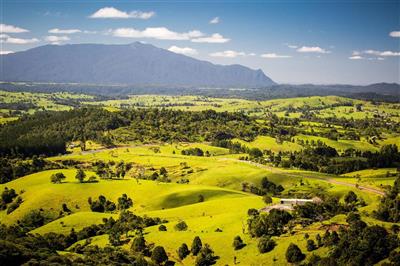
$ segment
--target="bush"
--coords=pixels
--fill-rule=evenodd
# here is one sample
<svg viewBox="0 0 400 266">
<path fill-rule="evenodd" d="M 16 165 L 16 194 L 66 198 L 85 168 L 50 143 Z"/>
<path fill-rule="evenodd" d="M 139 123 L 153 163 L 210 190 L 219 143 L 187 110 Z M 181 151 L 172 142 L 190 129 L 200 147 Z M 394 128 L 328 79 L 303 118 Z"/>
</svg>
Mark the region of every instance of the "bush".
<svg viewBox="0 0 400 266">
<path fill-rule="evenodd" d="M 86 176 L 85 172 L 81 169 L 78 169 L 76 174 L 75 178 L 78 179 L 80 183 L 83 183 Z"/>
<path fill-rule="evenodd" d="M 152 253 L 151 258 L 155 263 L 160 264 L 168 260 L 168 257 L 165 251 L 165 249 L 161 246 L 157 246 L 153 249 Z"/>
<path fill-rule="evenodd" d="M 199 236 L 196 236 L 193 241 L 192 243 L 191 250 L 192 254 L 195 256 L 199 253 L 202 247 L 202 242 Z"/>
<path fill-rule="evenodd" d="M 181 221 L 174 226 L 175 230 L 180 231 L 186 231 L 188 228 L 187 224 L 183 221 Z"/>
<path fill-rule="evenodd" d="M 266 195 L 264 195 L 263 198 L 264 203 L 269 204 L 273 203 L 272 202 L 272 198 L 270 196 Z"/>
<path fill-rule="evenodd" d="M 243 240 L 239 237 L 241 236 L 237 236 L 234 238 L 233 245 L 234 249 L 237 250 L 238 250 L 244 247 L 247 244 L 244 244 Z"/>
<path fill-rule="evenodd" d="M 167 231 L 167 229 L 165 225 L 160 225 L 158 229 L 160 231 Z"/>
<path fill-rule="evenodd" d="M 134 238 L 132 243 L 131 246 L 131 250 L 134 252 L 143 252 L 146 248 L 146 244 L 145 240 L 143 236 L 139 236 Z"/>
<path fill-rule="evenodd" d="M 261 237 L 258 244 L 258 249 L 260 253 L 265 253 L 270 251 L 273 250 L 276 245 L 276 242 L 269 237 L 263 236 L 265 237 Z"/>
<path fill-rule="evenodd" d="M 296 263 L 301 261 L 304 260 L 305 256 L 297 245 L 291 243 L 288 248 L 286 252 L 286 258 L 287 262 L 292 263 Z"/>
<path fill-rule="evenodd" d="M 187 257 L 190 253 L 190 250 L 189 250 L 187 245 L 184 242 L 179 248 L 177 252 L 180 259 L 182 260 Z"/>
<path fill-rule="evenodd" d="M 50 179 L 52 183 L 60 183 L 67 178 L 65 176 L 63 173 L 59 172 L 59 173 L 52 174 L 50 178 Z"/>
<path fill-rule="evenodd" d="M 197 257 L 195 263 L 196 266 L 206 266 L 215 264 L 216 258 L 213 251 L 208 244 L 205 244 L 205 246 L 201 248 L 201 249 L 198 256 Z"/>
<path fill-rule="evenodd" d="M 317 249 L 316 245 L 314 241 L 315 240 L 309 239 L 307 241 L 307 251 L 312 251 L 316 249 Z"/>
</svg>

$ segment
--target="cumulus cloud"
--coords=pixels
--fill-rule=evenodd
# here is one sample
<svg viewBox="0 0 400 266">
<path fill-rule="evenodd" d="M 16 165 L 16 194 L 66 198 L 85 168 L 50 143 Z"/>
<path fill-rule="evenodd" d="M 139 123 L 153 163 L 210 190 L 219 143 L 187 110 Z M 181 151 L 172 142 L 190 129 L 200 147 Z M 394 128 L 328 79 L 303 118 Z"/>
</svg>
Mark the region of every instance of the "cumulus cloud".
<svg viewBox="0 0 400 266">
<path fill-rule="evenodd" d="M 217 33 L 207 36 L 200 31 L 196 30 L 185 32 L 176 32 L 169 29 L 165 27 L 148 27 L 147 29 L 141 30 L 133 28 L 118 28 L 114 30 L 109 30 L 108 34 L 109 33 L 116 37 L 131 38 L 150 38 L 162 40 L 189 40 L 193 42 L 202 43 L 224 43 L 230 40 L 225 38 L 221 35 Z"/>
<path fill-rule="evenodd" d="M 291 58 L 291 56 L 289 55 L 281 55 L 274 53 L 265 53 L 267 54 L 262 54 L 261 57 L 264 58 L 274 59 L 285 58 Z"/>
<path fill-rule="evenodd" d="M 11 25 L 4 24 L 0 24 L 0 32 L 3 33 L 20 33 L 29 32 L 29 30 L 22 28 Z"/>
<path fill-rule="evenodd" d="M 81 33 L 82 31 L 78 29 L 63 29 L 53 28 L 48 31 L 48 33 L 55 34 L 70 34 Z"/>
<path fill-rule="evenodd" d="M 364 51 L 365 54 L 373 55 L 381 57 L 385 57 L 400 56 L 400 52 L 386 51 L 369 50 Z"/>
<path fill-rule="evenodd" d="M 208 22 L 211 24 L 218 24 L 220 21 L 219 17 L 215 17 Z"/>
<path fill-rule="evenodd" d="M 151 38 L 165 40 L 189 40 L 192 38 L 196 38 L 204 35 L 199 31 L 195 30 L 187 32 L 180 33 L 172 31 L 167 28 L 163 27 L 155 27 L 153 28 L 147 28 L 144 30 L 139 30 L 132 28 L 119 28 L 111 31 L 113 36 L 119 37 L 132 38 Z"/>
<path fill-rule="evenodd" d="M 213 57 L 217 57 L 234 58 L 240 56 L 246 56 L 246 53 L 242 52 L 240 52 L 232 50 L 226 50 L 226 51 L 211 53 L 212 54 L 208 54 Z"/>
<path fill-rule="evenodd" d="M 62 43 L 60 42 L 68 41 L 71 39 L 67 36 L 56 36 L 52 35 L 50 36 L 46 36 L 45 40 L 51 43 L 56 45 Z"/>
<path fill-rule="evenodd" d="M 222 35 L 218 33 L 211 34 L 213 35 L 197 38 L 191 40 L 192 42 L 201 43 L 225 43 L 230 41 L 230 39 L 228 38 L 223 37 Z"/>
<path fill-rule="evenodd" d="M 128 12 L 119 10 L 113 7 L 105 7 L 96 11 L 96 12 L 89 16 L 91 18 L 105 18 L 124 19 L 133 18 L 137 19 L 141 19 L 145 20 L 149 19 L 155 15 L 155 12 L 151 11 L 150 12 L 134 11 Z"/>
<path fill-rule="evenodd" d="M 389 33 L 389 36 L 393 37 L 397 38 L 395 37 L 400 38 L 400 31 L 393 31 Z"/>
<path fill-rule="evenodd" d="M 198 54 L 197 50 L 189 47 L 185 47 L 171 46 L 168 50 L 175 53 L 187 55 L 194 55 Z"/>
<path fill-rule="evenodd" d="M 350 56 L 349 59 L 354 60 L 359 60 L 364 59 L 362 56 L 358 55 L 352 55 L 354 56 Z"/>
<path fill-rule="evenodd" d="M 293 49 L 297 49 L 299 47 L 296 45 L 286 44 L 289 48 Z"/>
<path fill-rule="evenodd" d="M 316 46 L 302 46 L 296 50 L 297 52 L 306 53 L 320 53 L 324 54 L 326 53 L 330 53 L 330 51 L 328 51 L 320 47 Z"/>
<path fill-rule="evenodd" d="M 5 34 L 0 34 L 0 41 L 1 43 L 16 44 L 29 44 L 38 42 L 40 41 L 36 38 L 26 39 L 20 38 L 16 38 L 9 36 Z"/>
<path fill-rule="evenodd" d="M 0 55 L 2 55 L 14 53 L 13 51 L 5 50 L 0 50 Z"/>
</svg>

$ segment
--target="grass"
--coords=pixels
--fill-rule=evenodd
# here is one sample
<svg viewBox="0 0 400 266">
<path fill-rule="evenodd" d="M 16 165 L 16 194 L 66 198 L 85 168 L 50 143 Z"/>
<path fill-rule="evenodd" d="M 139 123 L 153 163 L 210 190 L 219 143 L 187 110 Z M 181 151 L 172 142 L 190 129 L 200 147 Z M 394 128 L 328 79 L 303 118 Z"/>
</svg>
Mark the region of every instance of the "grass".
<svg viewBox="0 0 400 266">
<path fill-rule="evenodd" d="M 272 137 L 266 136 L 258 136 L 255 140 L 251 142 L 247 142 L 243 140 L 237 139 L 233 139 L 232 142 L 238 142 L 243 145 L 249 148 L 258 148 L 261 150 L 270 150 L 276 153 L 281 152 L 289 152 L 298 151 L 302 149 L 302 146 L 296 143 L 285 141 L 282 143 L 277 143 L 276 139 Z"/>
</svg>

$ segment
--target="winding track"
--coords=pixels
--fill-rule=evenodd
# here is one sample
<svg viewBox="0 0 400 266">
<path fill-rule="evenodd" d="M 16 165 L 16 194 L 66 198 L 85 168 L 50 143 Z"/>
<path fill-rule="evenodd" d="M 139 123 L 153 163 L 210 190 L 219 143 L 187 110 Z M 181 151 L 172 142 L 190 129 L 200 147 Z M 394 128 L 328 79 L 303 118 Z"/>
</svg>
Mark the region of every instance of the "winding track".
<svg viewBox="0 0 400 266">
<path fill-rule="evenodd" d="M 327 178 L 311 176 L 307 176 L 307 178 L 310 178 L 319 180 L 327 182 L 332 184 L 341 185 L 354 188 L 360 190 L 364 191 L 381 196 L 385 196 L 385 192 L 375 188 L 360 185 L 358 186 L 355 184 L 342 181 L 336 180 L 332 178 Z M 299 177 L 299 175 L 293 174 L 291 174 L 283 170 L 282 170 L 261 164 L 249 161 L 245 161 L 237 159 L 227 158 L 221 158 L 221 160 L 226 160 L 235 161 L 240 163 L 244 163 L 255 166 L 260 168 L 265 169 L 273 173 L 277 173 L 292 177 Z"/>
<path fill-rule="evenodd" d="M 377 195 L 382 196 L 386 193 L 378 189 L 366 186 L 360 185 L 356 186 L 356 184 L 346 182 L 337 180 L 333 178 L 327 178 L 312 176 L 307 176 L 306 178 L 316 179 L 327 182 L 332 184 L 341 185 L 368 192 Z M 232 161 L 240 163 L 243 163 L 258 167 L 269 171 L 269 172 L 281 174 L 292 177 L 298 178 L 300 176 L 295 174 L 291 174 L 283 170 L 269 166 L 253 162 L 230 158 L 220 157 L 219 160 Z M 112 150 L 116 148 L 101 148 L 103 149 L 92 150 L 88 151 L 83 151 L 82 154 L 91 154 L 109 150 Z M 134 145 L 125 145 L 117 147 L 118 148 L 123 148 L 138 147 Z M 153 146 L 150 144 L 146 144 L 145 146 Z"/>
</svg>

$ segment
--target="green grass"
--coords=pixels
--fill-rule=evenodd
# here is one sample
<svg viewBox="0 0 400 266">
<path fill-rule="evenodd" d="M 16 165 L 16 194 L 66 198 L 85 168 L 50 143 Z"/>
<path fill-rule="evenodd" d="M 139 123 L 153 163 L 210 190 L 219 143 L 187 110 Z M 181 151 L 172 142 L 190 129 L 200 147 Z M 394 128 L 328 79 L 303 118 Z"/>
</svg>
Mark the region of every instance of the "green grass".
<svg viewBox="0 0 400 266">
<path fill-rule="evenodd" d="M 261 150 L 270 150 L 276 153 L 281 152 L 289 152 L 298 151 L 302 149 L 302 146 L 296 143 L 285 141 L 282 143 L 277 143 L 276 139 L 272 137 L 266 136 L 258 136 L 255 140 L 251 142 L 247 142 L 243 140 L 237 139 L 233 139 L 232 142 L 237 142 L 249 148 L 258 148 Z"/>
</svg>

